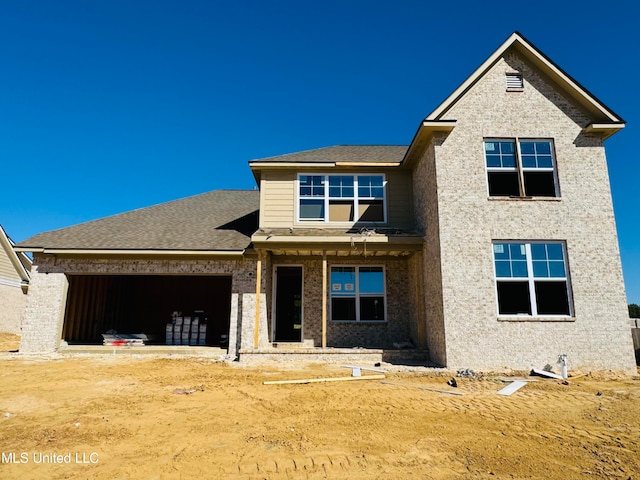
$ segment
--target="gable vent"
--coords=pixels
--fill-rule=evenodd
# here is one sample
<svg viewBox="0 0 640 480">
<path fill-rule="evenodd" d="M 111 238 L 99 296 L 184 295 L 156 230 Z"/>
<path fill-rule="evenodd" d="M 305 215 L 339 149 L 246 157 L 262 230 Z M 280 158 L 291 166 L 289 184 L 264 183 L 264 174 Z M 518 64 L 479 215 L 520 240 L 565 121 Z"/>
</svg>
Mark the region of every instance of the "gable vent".
<svg viewBox="0 0 640 480">
<path fill-rule="evenodd" d="M 522 74 L 516 73 L 506 73 L 506 86 L 507 90 L 523 90 L 524 86 Z"/>
</svg>

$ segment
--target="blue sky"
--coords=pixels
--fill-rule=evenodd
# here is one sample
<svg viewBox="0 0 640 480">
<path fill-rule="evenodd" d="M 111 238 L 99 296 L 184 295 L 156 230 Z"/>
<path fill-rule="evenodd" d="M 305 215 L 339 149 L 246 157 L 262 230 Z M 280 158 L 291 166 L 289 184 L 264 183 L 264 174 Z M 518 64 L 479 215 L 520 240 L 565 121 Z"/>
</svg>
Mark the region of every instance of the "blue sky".
<svg viewBox="0 0 640 480">
<path fill-rule="evenodd" d="M 216 2 L 212 1 L 116 0 L 0 2 L 0 153 L 7 178 L 0 193 L 0 222 L 17 242 L 41 232 L 220 188 L 253 188 L 255 184 L 246 162 L 252 159 L 338 144 L 408 144 L 421 121 L 516 29 L 629 123 L 626 128 L 606 142 L 612 188 L 628 301 L 640 304 L 640 236 L 639 193 L 640 165 L 636 143 L 640 138 L 640 99 L 636 86 L 640 65 L 640 2 L 616 2 L 613 9 L 599 2 L 542 2 L 507 5 L 503 2 L 459 2 L 327 0 L 318 3 L 304 0 Z"/>
</svg>

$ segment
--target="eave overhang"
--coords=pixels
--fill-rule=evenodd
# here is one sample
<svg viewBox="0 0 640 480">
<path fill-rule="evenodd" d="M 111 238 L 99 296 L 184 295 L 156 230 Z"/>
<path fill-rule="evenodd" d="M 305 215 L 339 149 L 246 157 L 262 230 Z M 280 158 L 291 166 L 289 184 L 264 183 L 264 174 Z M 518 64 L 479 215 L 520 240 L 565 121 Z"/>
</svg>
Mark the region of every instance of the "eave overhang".
<svg viewBox="0 0 640 480">
<path fill-rule="evenodd" d="M 0 228 L 0 248 L 4 249 L 6 254 L 16 271 L 22 282 L 28 283 L 30 278 L 30 273 L 18 257 L 18 253 L 20 251 L 9 238 L 4 231 L 1 225 Z M 26 257 L 25 261 L 27 261 L 30 268 L 31 260 Z"/>
<path fill-rule="evenodd" d="M 421 157 L 426 147 L 435 134 L 448 134 L 455 128 L 456 120 L 424 120 L 420 125 L 407 151 L 403 160 L 403 165 L 408 166 Z"/>
<path fill-rule="evenodd" d="M 614 123 L 592 123 L 586 126 L 583 130 L 584 133 L 599 136 L 604 140 L 605 140 L 625 127 L 625 123 L 622 122 Z"/>
</svg>

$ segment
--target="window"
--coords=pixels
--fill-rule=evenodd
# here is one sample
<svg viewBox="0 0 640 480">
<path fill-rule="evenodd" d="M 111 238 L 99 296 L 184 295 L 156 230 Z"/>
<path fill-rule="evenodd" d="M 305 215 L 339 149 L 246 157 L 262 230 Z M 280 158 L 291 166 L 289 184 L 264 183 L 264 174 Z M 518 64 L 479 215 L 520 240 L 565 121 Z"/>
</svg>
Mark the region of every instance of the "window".
<svg viewBox="0 0 640 480">
<path fill-rule="evenodd" d="M 333 266 L 330 273 L 331 317 L 332 321 L 385 321 L 384 269 L 379 266 Z"/>
<path fill-rule="evenodd" d="M 346 222 L 385 222 L 385 180 L 383 175 L 299 175 L 298 181 L 299 189 L 299 204 L 298 217 L 300 221 Z"/>
<path fill-rule="evenodd" d="M 566 257 L 564 244 L 559 242 L 533 242 L 529 243 L 509 242 L 493 242 L 493 250 L 499 315 L 560 316 L 568 316 L 572 315 Z"/>
<path fill-rule="evenodd" d="M 548 140 L 484 140 L 486 166 L 490 196 L 503 196 L 520 197 L 529 196 L 558 197 L 558 191 L 552 142 Z"/>
</svg>

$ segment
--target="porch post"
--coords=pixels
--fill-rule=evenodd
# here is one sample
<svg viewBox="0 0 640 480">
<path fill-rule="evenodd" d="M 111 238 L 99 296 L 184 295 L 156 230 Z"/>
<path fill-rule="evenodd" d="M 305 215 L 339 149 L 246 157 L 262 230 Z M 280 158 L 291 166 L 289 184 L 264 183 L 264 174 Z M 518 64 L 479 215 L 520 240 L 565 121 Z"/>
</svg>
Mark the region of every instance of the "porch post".
<svg viewBox="0 0 640 480">
<path fill-rule="evenodd" d="M 261 281 L 262 259 L 262 254 L 263 253 L 259 252 L 257 261 L 256 282 L 255 314 L 254 337 L 254 347 L 256 350 L 259 346 L 259 338 L 260 316 L 260 311 L 261 303 L 260 305 L 261 291 Z"/>
<path fill-rule="evenodd" d="M 323 251 L 322 264 L 322 348 L 326 348 L 327 346 L 326 330 L 327 326 L 327 266 L 326 251 Z"/>
</svg>

